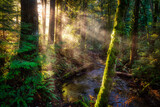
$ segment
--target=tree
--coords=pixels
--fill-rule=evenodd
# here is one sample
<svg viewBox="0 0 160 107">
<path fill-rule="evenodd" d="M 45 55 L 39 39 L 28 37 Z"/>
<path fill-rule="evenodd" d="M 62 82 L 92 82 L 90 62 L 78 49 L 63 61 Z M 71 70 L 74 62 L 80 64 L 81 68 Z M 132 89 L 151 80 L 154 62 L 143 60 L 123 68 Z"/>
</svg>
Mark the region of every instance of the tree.
<svg viewBox="0 0 160 107">
<path fill-rule="evenodd" d="M 131 66 L 132 65 L 134 60 L 137 56 L 137 45 L 138 31 L 138 21 L 139 17 L 138 19 L 139 15 L 139 8 L 140 0 L 135 0 L 134 13 L 134 21 L 132 35 L 132 42 L 130 56 L 130 60 L 129 65 Z"/>
<path fill-rule="evenodd" d="M 14 10 L 14 6 L 16 1 L 12 0 L 7 0 L 9 1 L 4 0 L 0 0 L 0 79 L 6 71 L 6 68 L 5 63 L 8 62 L 9 62 L 9 60 L 12 55 L 8 55 L 11 53 L 9 53 L 7 48 L 10 44 L 11 43 L 8 43 L 12 41 L 12 43 L 14 42 L 13 39 L 17 37 L 13 35 L 17 35 L 14 33 L 18 31 L 19 30 L 12 26 L 17 26 L 17 23 L 12 19 L 19 14 L 16 13 L 18 12 Z M 12 39 L 10 39 L 11 35 L 12 37 Z"/>
<path fill-rule="evenodd" d="M 38 32 L 38 20 L 37 5 L 37 1 L 35 0 L 21 0 L 21 27 L 19 44 L 19 48 L 16 55 L 11 57 L 13 58 L 12 59 L 10 63 L 8 71 L 5 78 L 4 78 L 0 80 L 4 82 L 1 86 L 0 90 L 2 97 L 0 97 L 0 104 L 3 106 L 25 106 L 33 100 L 33 97 L 36 93 L 38 89 L 38 85 L 40 84 L 41 80 L 40 66 L 38 56 L 38 41 L 39 43 L 38 37 L 39 39 Z M 9 4 L 14 2 L 10 1 L 6 1 L 10 3 Z M 12 13 L 8 14 L 8 18 L 10 15 Z M 10 4 L 8 7 L 9 8 Z M 11 29 L 10 32 L 12 31 Z M 13 94 L 8 94 L 11 93 Z"/>
<path fill-rule="evenodd" d="M 45 51 L 45 45 L 43 44 L 46 44 L 46 10 L 47 4 L 47 0 L 41 0 L 42 6 L 42 39 L 43 37 L 42 41 L 42 45 L 43 43 L 41 51 L 43 51 L 41 52 Z"/>
<path fill-rule="evenodd" d="M 112 84 L 112 79 L 114 75 L 115 70 L 115 66 L 116 58 L 117 57 L 119 52 L 118 51 L 119 44 L 118 39 L 119 32 L 118 34 L 117 29 L 117 28 L 119 25 L 123 17 L 122 18 L 123 8 L 123 0 L 118 0 L 118 6 L 116 10 L 116 13 L 114 21 L 114 25 L 113 30 L 111 36 L 111 40 L 108 51 L 107 56 L 106 64 L 103 76 L 102 82 L 99 93 L 98 94 L 97 99 L 95 105 L 95 107 L 107 107 L 108 105 L 108 99 L 110 92 Z"/>
<path fill-rule="evenodd" d="M 48 41 L 49 39 L 49 44 L 53 44 L 54 42 L 54 35 L 55 21 L 55 0 L 51 0 L 50 3 L 50 17 L 49 30 L 49 36 Z"/>
<path fill-rule="evenodd" d="M 111 0 L 108 0 L 108 25 L 111 25 Z"/>
<path fill-rule="evenodd" d="M 38 38 L 39 38 L 38 33 L 38 18 L 37 5 L 37 1 L 35 0 L 21 0 L 21 28 L 20 45 L 20 50 L 24 50 L 24 48 L 28 48 L 29 47 L 27 46 L 32 45 L 30 46 L 31 50 L 23 51 L 21 51 L 18 53 L 20 58 L 25 59 L 24 54 L 33 56 L 29 58 L 31 60 L 32 60 L 36 57 L 38 56 L 38 41 L 39 43 Z M 27 44 L 25 43 L 30 43 L 28 44 L 30 45 Z M 28 58 L 26 59 L 28 60 Z M 35 55 L 32 55 L 33 54 Z"/>
<path fill-rule="evenodd" d="M 62 7 L 63 9 L 62 4 L 63 6 L 63 0 L 57 0 L 57 10 L 56 23 L 56 32 L 55 41 L 56 45 L 60 45 L 62 41 Z M 59 49 L 59 51 L 60 51 L 60 50 Z"/>
<path fill-rule="evenodd" d="M 87 33 L 87 29 L 86 31 L 87 27 L 87 10 L 86 12 L 88 4 L 88 0 L 83 0 L 81 1 L 82 5 L 82 8 L 83 14 L 81 18 L 82 18 L 83 24 L 82 26 L 81 24 L 81 30 L 82 28 L 81 33 L 81 49 L 84 53 L 85 49 L 86 39 Z"/>
<path fill-rule="evenodd" d="M 153 23 L 154 25 L 153 27 L 156 31 L 156 27 L 157 23 L 156 25 L 157 21 L 158 17 L 157 19 L 159 12 L 159 0 L 156 0 L 155 3 L 154 11 L 153 14 L 154 12 L 153 17 Z"/>
<path fill-rule="evenodd" d="M 43 34 L 45 38 L 46 28 L 46 10 L 47 0 L 41 0 L 42 2 L 42 19 L 43 33 Z"/>
</svg>

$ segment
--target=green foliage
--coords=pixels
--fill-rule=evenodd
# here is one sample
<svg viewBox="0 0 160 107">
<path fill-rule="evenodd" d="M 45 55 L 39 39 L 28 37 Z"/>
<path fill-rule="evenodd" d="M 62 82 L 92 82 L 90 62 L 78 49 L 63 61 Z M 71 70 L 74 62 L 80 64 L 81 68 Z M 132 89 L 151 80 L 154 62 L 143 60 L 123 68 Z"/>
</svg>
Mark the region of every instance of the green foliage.
<svg viewBox="0 0 160 107">
<path fill-rule="evenodd" d="M 83 107 L 90 107 L 90 104 L 93 103 L 94 105 L 95 102 L 91 100 L 90 100 L 86 97 L 82 97 L 82 99 L 76 102 L 75 103 L 75 104 L 80 105 Z"/>
<path fill-rule="evenodd" d="M 85 53 L 84 51 L 80 52 L 81 46 L 81 42 L 85 43 L 82 45 L 90 51 L 99 53 L 100 52 L 106 51 L 106 44 L 101 42 L 110 42 L 101 40 L 108 36 L 106 32 L 112 29 L 115 10 L 117 6 L 116 2 L 119 2 L 116 0 L 107 0 L 109 1 L 101 0 L 65 0 L 63 11 L 65 8 L 65 24 L 61 26 L 64 28 L 69 29 L 69 36 L 67 37 L 67 32 L 65 36 L 71 40 L 67 45 L 63 43 L 56 43 L 55 45 L 47 47 L 47 54 L 44 59 L 40 57 L 38 50 L 39 35 L 32 35 L 36 33 L 32 31 L 32 24 L 21 22 L 21 30 L 20 32 L 19 21 L 17 17 L 20 11 L 16 10 L 18 4 L 16 3 L 20 0 L 0 0 L 0 106 L 5 107 L 16 106 L 20 107 L 24 106 L 25 107 L 34 105 L 34 103 L 45 102 L 47 107 L 51 101 L 60 99 L 54 94 L 55 87 L 53 76 L 43 75 L 42 69 L 42 65 L 49 64 L 51 63 L 51 72 L 56 76 L 60 78 L 67 78 L 72 72 L 70 71 L 76 71 L 76 68 L 83 67 L 81 63 L 86 62 L 87 58 L 83 62 L 83 57 L 86 57 L 87 51 Z M 159 29 L 159 19 L 160 21 L 159 13 L 153 14 L 155 10 L 155 2 L 160 2 L 157 0 L 150 1 L 148 0 L 139 0 L 141 1 L 139 14 L 138 29 L 144 32 L 139 32 L 141 36 L 139 38 L 138 51 L 138 58 L 135 62 L 132 69 L 135 76 L 145 82 L 144 89 L 148 86 L 151 86 L 156 89 L 159 89 L 160 85 L 160 47 L 160 38 L 157 32 L 156 29 Z M 101 87 L 100 94 L 104 94 L 96 99 L 102 98 L 102 103 L 106 103 L 108 95 L 111 85 L 112 77 L 114 73 L 114 65 L 117 62 L 116 57 L 119 51 L 116 46 L 119 46 L 118 42 L 126 42 L 123 40 L 118 40 L 117 35 L 120 35 L 127 39 L 130 35 L 134 21 L 133 10 L 134 12 L 134 0 L 120 0 L 123 4 L 117 8 L 121 10 L 115 17 L 115 24 L 111 38 L 112 40 L 109 48 L 107 61 L 106 62 L 106 67 L 103 79 L 103 86 Z M 77 103 L 85 107 L 89 107 L 91 102 L 94 103 L 86 98 L 83 98 Z M 125 53 L 122 62 L 126 64 L 129 57 L 129 45 L 127 45 L 124 51 Z M 152 16 L 157 16 L 158 21 L 157 22 L 155 31 L 152 28 Z M 86 35 L 83 42 L 81 37 L 84 33 L 83 29 L 83 25 L 86 30 Z M 99 32 L 101 37 L 104 29 L 106 36 L 105 36 L 99 40 Z M 77 59 L 74 57 L 72 49 L 75 50 L 78 57 Z M 80 42 L 73 42 L 76 38 Z M 13 44 L 18 41 L 18 39 L 21 43 Z M 47 73 L 48 68 L 44 68 Z M 154 3 L 152 8 L 152 6 L 150 2 Z M 59 23 L 60 19 L 57 19 L 58 23 Z M 94 27 L 90 28 L 94 23 Z M 93 31 L 98 29 L 101 29 L 98 31 Z M 72 34 L 74 38 L 70 38 Z M 62 50 L 62 46 L 66 47 Z M 93 22 L 89 19 L 94 19 Z M 152 32 L 157 33 L 157 34 L 152 34 Z M 121 67 L 124 65 L 120 63 Z M 80 20 L 77 23 L 77 19 Z M 94 90 L 98 92 L 100 90 Z M 97 29 L 92 28 L 97 27 Z M 18 48 L 17 52 L 15 50 Z M 88 31 L 91 29 L 92 31 Z"/>
<path fill-rule="evenodd" d="M 12 26 L 15 25 L 15 21 L 12 19 L 16 17 L 14 16 L 17 15 L 16 11 L 14 9 L 14 0 L 0 0 L 0 15 L 1 13 L 0 17 L 0 21 L 3 23 L 0 23 L 0 31 L 4 30 L 5 31 L 13 31 L 11 32 L 16 31 L 18 31 Z"/>
<path fill-rule="evenodd" d="M 18 69 L 22 68 L 27 69 L 33 69 L 38 66 L 38 64 L 34 62 L 25 61 L 21 60 L 15 60 L 11 63 L 10 67 L 13 69 Z"/>
<path fill-rule="evenodd" d="M 11 106 L 19 106 L 17 107 L 25 106 L 25 107 L 30 105 L 34 102 L 39 100 L 40 98 L 36 96 L 40 96 L 43 97 L 42 101 L 47 102 L 54 100 L 52 99 L 57 99 L 57 98 L 54 93 L 54 79 L 50 79 L 44 80 L 44 78 L 41 72 L 37 71 L 31 72 L 38 64 L 34 62 L 24 61 L 25 62 L 20 62 L 20 60 L 15 60 L 11 63 L 10 68 L 10 70 L 6 77 L 1 77 L 0 80 L 0 86 L 1 84 L 0 93 L 0 105 Z M 27 71 L 28 72 L 26 75 L 25 71 Z M 21 71 L 22 68 L 24 71 Z"/>
<path fill-rule="evenodd" d="M 49 102 L 57 98 L 54 93 L 54 80 L 50 79 L 46 80 L 42 74 L 41 71 L 41 66 L 42 58 L 39 56 L 38 51 L 38 45 L 37 43 L 38 39 L 38 35 L 27 34 L 27 32 L 31 31 L 30 27 L 32 26 L 31 24 L 23 23 L 21 27 L 21 29 L 25 32 L 21 32 L 21 35 L 20 35 L 20 31 L 17 29 L 18 23 L 14 22 L 13 20 L 17 14 L 14 10 L 15 6 L 14 3 L 16 2 L 12 0 L 0 0 L 0 14 L 2 14 L 0 17 L 0 21 L 3 23 L 0 23 L 0 35 L 2 34 L 0 42 L 0 54 L 1 66 L 2 64 L 0 71 L 0 106 L 5 107 L 15 106 L 16 107 L 26 107 L 32 105 L 37 102 L 39 103 L 43 97 L 42 102 Z M 20 45 L 18 51 L 15 51 L 16 49 L 12 47 L 14 46 L 13 42 L 17 42 L 18 38 L 16 37 L 15 39 L 15 36 L 11 37 L 10 36 L 14 35 L 12 34 L 21 36 Z M 15 50 L 13 54 L 13 51 L 10 50 Z M 17 45 L 18 43 L 15 45 L 18 47 Z M 8 49 L 5 48 L 10 48 Z"/>
<path fill-rule="evenodd" d="M 13 84 L 15 83 L 12 78 L 12 82 L 13 80 L 12 84 L 8 85 L 1 85 L 0 92 L 0 98 L 1 100 L 0 105 L 11 106 L 15 106 L 19 107 L 23 106 L 26 107 L 33 103 L 33 101 L 37 100 L 38 101 L 40 99 L 36 97 L 39 96 L 43 97 L 42 101 L 43 100 L 45 102 L 52 101 L 53 99 L 57 99 L 57 98 L 54 93 L 53 95 L 54 87 L 54 80 L 50 79 L 48 83 L 48 81 L 44 82 L 41 82 L 42 76 L 42 75 L 38 74 L 40 75 L 34 76 L 25 77 L 27 78 L 24 80 L 22 80 L 21 85 L 19 84 Z M 20 83 L 20 80 L 16 80 L 19 81 Z"/>
<path fill-rule="evenodd" d="M 123 18 L 121 17 L 117 17 L 121 14 L 120 12 L 122 8 L 119 8 L 120 3 L 118 1 L 118 7 L 117 7 L 115 19 L 114 26 L 111 36 L 111 40 L 107 54 L 107 58 L 104 72 L 102 82 L 100 89 L 100 90 L 97 96 L 97 100 L 95 104 L 95 107 L 99 107 L 108 106 L 108 99 L 109 95 L 112 85 L 112 79 L 114 75 L 114 68 L 116 59 L 116 55 L 117 57 L 119 52 L 117 48 L 119 47 L 119 41 L 117 35 L 117 29 L 116 29 L 119 23 L 117 22 L 119 21 Z"/>
<path fill-rule="evenodd" d="M 159 37 L 155 40 L 151 40 L 154 41 L 154 45 L 153 43 L 149 43 L 149 41 L 145 40 L 144 40 L 140 42 L 140 46 L 141 46 L 145 48 L 140 48 L 139 51 L 139 56 L 140 56 L 139 60 L 138 60 L 134 63 L 133 70 L 134 75 L 143 81 L 145 81 L 146 82 L 151 84 L 149 85 L 156 89 L 159 89 L 160 85 L 160 62 L 159 64 L 160 56 L 160 49 L 159 47 L 160 43 L 160 39 Z"/>
<path fill-rule="evenodd" d="M 133 12 L 134 8 L 133 10 L 134 4 L 132 1 L 129 3 L 128 11 L 126 13 L 125 21 L 124 34 L 126 35 L 123 35 L 129 37 L 130 35 L 130 34 L 132 27 L 131 27 L 133 22 L 132 18 L 133 16 Z"/>
<path fill-rule="evenodd" d="M 140 19 L 139 23 L 140 21 L 140 26 L 141 30 L 146 30 L 144 29 L 149 30 L 151 30 L 153 20 L 152 16 L 152 12 L 150 2 L 145 0 L 142 0 L 141 3 L 142 7 L 141 5 L 140 12 L 143 13 L 139 15 Z"/>
<path fill-rule="evenodd" d="M 86 42 L 87 40 L 86 44 L 88 47 L 87 46 L 88 50 L 95 52 L 99 52 L 102 51 L 103 47 L 103 46 L 100 40 L 99 42 L 98 40 L 91 37 L 89 38 L 87 38 Z"/>
<path fill-rule="evenodd" d="M 0 74 L 1 76 L 1 72 L 3 72 L 3 73 L 7 71 L 4 67 L 6 66 L 6 63 L 8 63 L 10 58 L 12 55 L 11 49 L 6 49 L 9 47 L 15 46 L 13 45 L 15 44 L 10 44 L 15 42 L 16 36 L 14 36 L 18 34 L 16 34 L 18 30 L 18 29 L 15 28 L 18 26 L 13 19 L 17 14 L 17 13 L 14 9 L 14 0 L 0 0 L 0 15 L 1 13 L 0 18 L 0 67 L 2 71 L 1 71 L 0 70 Z M 15 39 L 12 38 L 14 37 Z M 14 26 L 16 27 L 13 27 Z"/>
</svg>

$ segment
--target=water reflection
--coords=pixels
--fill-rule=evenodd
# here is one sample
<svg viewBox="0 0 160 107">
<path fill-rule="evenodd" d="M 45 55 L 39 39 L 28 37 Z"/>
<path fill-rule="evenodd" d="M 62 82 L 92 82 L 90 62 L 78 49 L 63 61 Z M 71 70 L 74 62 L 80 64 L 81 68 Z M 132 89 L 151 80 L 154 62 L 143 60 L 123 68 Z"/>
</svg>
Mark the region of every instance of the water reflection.
<svg viewBox="0 0 160 107">
<path fill-rule="evenodd" d="M 101 80 L 103 75 L 104 67 L 103 65 L 98 65 L 101 67 L 98 69 L 94 70 L 90 72 L 87 72 L 86 74 L 79 77 L 75 78 L 69 82 L 64 84 L 63 85 L 63 99 L 66 103 L 70 102 L 74 102 L 79 100 L 83 97 L 88 97 L 86 98 L 90 99 L 89 96 L 93 96 L 95 100 L 96 99 L 100 85 L 101 85 Z M 131 88 L 127 86 L 128 82 L 127 81 L 120 78 L 121 77 L 116 76 L 113 80 L 114 84 L 112 90 L 110 94 L 109 101 L 109 105 L 113 106 L 114 107 L 140 107 L 145 106 L 143 107 L 148 107 L 148 106 L 145 101 L 132 93 Z"/>
</svg>

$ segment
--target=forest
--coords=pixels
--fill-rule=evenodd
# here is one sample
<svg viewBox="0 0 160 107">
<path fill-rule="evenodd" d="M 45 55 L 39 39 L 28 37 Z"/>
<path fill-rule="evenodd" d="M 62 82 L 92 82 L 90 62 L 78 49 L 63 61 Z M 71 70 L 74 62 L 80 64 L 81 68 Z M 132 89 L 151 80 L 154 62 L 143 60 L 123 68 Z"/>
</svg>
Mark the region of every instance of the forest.
<svg viewBox="0 0 160 107">
<path fill-rule="evenodd" d="M 0 0 L 0 107 L 160 107 L 160 0 Z"/>
</svg>

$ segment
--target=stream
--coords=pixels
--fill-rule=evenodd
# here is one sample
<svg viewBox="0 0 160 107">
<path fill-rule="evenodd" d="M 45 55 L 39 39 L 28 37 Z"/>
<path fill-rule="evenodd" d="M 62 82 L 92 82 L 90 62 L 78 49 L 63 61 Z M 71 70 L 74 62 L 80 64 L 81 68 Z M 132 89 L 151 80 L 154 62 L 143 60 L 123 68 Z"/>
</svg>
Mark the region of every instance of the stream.
<svg viewBox="0 0 160 107">
<path fill-rule="evenodd" d="M 74 78 L 68 82 L 64 83 L 62 87 L 63 95 L 63 99 L 65 103 L 69 103 L 70 102 L 72 103 L 77 101 L 85 97 L 86 98 L 90 100 L 91 96 L 93 99 L 91 100 L 95 101 L 101 84 L 102 80 L 103 73 L 105 66 L 98 63 L 98 69 L 93 70 L 82 75 Z M 136 94 L 136 89 L 134 89 L 128 86 L 128 80 L 123 79 L 117 76 L 116 75 L 113 79 L 113 85 L 109 98 L 109 105 L 113 106 L 114 107 L 149 107 L 145 101 L 144 99 L 138 97 L 137 92 Z"/>
</svg>

